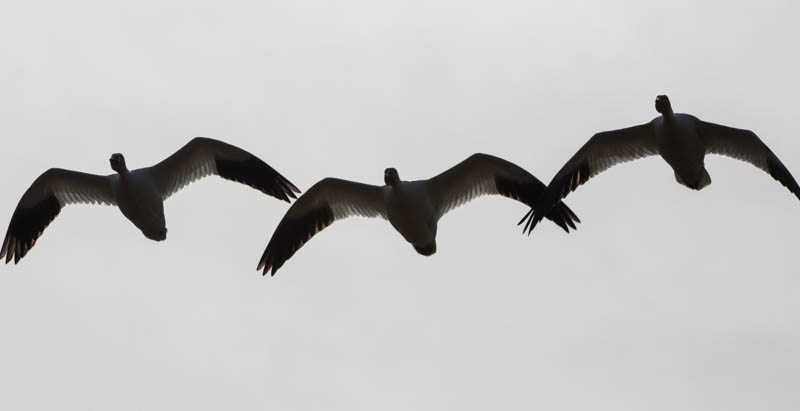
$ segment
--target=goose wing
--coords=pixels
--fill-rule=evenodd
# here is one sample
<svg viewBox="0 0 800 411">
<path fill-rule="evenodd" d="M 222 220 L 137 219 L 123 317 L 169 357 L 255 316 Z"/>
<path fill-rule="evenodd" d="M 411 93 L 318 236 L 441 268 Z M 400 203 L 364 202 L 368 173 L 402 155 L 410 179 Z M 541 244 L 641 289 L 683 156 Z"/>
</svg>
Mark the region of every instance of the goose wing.
<svg viewBox="0 0 800 411">
<path fill-rule="evenodd" d="M 52 168 L 41 174 L 25 192 L 19 202 L 10 221 L 7 232 L 0 250 L 0 259 L 6 257 L 6 264 L 13 259 L 16 264 L 31 249 L 46 227 L 55 219 L 64 205 L 75 203 L 95 203 L 112 205 L 116 204 L 113 194 L 112 187 L 113 176 L 102 176 L 62 169 Z"/>
<path fill-rule="evenodd" d="M 800 200 L 800 188 L 791 174 L 778 158 L 759 138 L 753 131 L 734 128 L 698 120 L 698 132 L 706 147 L 706 153 L 722 155 L 747 162 L 770 174 L 773 178 L 789 189 L 796 197 Z"/>
<path fill-rule="evenodd" d="M 434 203 L 440 218 L 451 210 L 464 204 L 482 195 L 501 195 L 531 206 L 547 187 L 534 176 L 522 168 L 501 158 L 485 154 L 477 153 L 444 172 L 426 181 L 425 186 Z M 575 229 L 575 223 L 580 221 L 576 215 L 564 204 L 560 202 L 549 211 L 546 217 L 568 232 L 570 228 Z"/>
<path fill-rule="evenodd" d="M 221 141 L 203 137 L 197 137 L 189 141 L 186 145 L 164 160 L 149 169 L 164 200 L 185 186 L 203 177 L 214 174 L 226 179 L 246 184 L 264 193 L 288 202 L 290 197 L 296 198 L 295 194 L 300 192 L 293 184 L 267 164 L 257 157 L 246 151 Z"/>
<path fill-rule="evenodd" d="M 528 213 L 523 218 L 519 224 L 527 220 L 524 231 L 530 233 L 539 221 L 562 199 L 579 186 L 587 182 L 590 178 L 615 165 L 645 157 L 658 154 L 653 125 L 652 122 L 627 128 L 597 133 L 561 168 Z"/>
<path fill-rule="evenodd" d="M 301 247 L 317 233 L 337 220 L 355 215 L 387 218 L 382 187 L 353 182 L 334 178 L 325 178 L 317 183 L 304 193 L 289 209 L 279 224 L 268 244 L 259 262 L 257 270 L 263 270 L 264 275 L 271 270 L 271 276 Z"/>
</svg>

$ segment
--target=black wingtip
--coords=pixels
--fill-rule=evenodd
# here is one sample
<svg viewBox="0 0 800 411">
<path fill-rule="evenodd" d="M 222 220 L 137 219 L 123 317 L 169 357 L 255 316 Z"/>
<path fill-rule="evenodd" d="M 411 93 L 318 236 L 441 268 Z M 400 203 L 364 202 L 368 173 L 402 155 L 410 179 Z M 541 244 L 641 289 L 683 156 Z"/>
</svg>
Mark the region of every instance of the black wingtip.
<svg viewBox="0 0 800 411">
<path fill-rule="evenodd" d="M 53 193 L 49 193 L 45 198 L 31 207 L 18 206 L 11 219 L 3 245 L 2 250 L 8 264 L 12 259 L 16 265 L 28 253 L 47 226 L 53 221 L 60 212 L 61 208 L 61 204 Z"/>
<path fill-rule="evenodd" d="M 573 231 L 578 229 L 574 221 L 569 218 L 569 217 L 565 215 L 564 217 L 567 224 Z M 569 233 L 569 230 L 566 231 Z"/>
<path fill-rule="evenodd" d="M 576 227 L 571 219 L 567 216 L 563 210 L 559 209 L 557 212 L 561 223 L 559 224 L 566 233 L 570 233 L 570 229 L 576 230 Z"/>
<path fill-rule="evenodd" d="M 262 276 L 265 276 L 269 273 L 271 277 L 274 277 L 279 267 L 275 265 L 274 251 L 268 246 L 261 259 L 257 267 L 257 271 L 262 271 Z"/>
<path fill-rule="evenodd" d="M 296 192 L 298 194 L 302 193 L 298 188 L 287 179 L 282 176 L 281 175 L 282 179 L 281 183 L 284 193 L 287 197 L 284 199 L 288 202 L 291 202 L 290 198 L 296 200 L 297 198 Z"/>
<path fill-rule="evenodd" d="M 525 225 L 523 228 L 523 233 L 527 232 L 528 235 L 530 235 L 530 228 L 531 222 L 534 216 L 535 216 L 535 211 L 534 213 L 533 208 L 527 217 Z"/>
<path fill-rule="evenodd" d="M 572 220 L 577 223 L 581 223 L 581 221 L 577 215 L 570 209 L 567 207 L 564 208 L 568 211 L 568 212 L 570 215 Z"/>
<path fill-rule="evenodd" d="M 251 155 L 245 160 L 231 160 L 218 157 L 215 159 L 217 172 L 222 178 L 242 183 L 250 186 L 268 195 L 287 202 L 291 203 L 291 199 L 297 199 L 295 193 L 300 193 L 300 190 L 286 178 L 260 159 Z"/>
<path fill-rule="evenodd" d="M 532 232 L 541 219 L 535 212 L 529 217 L 524 230 L 526 231 L 529 236 Z"/>
<path fill-rule="evenodd" d="M 521 225 L 522 223 L 526 221 L 533 212 L 534 211 L 532 207 L 522 218 L 517 224 L 517 226 Z"/>
<path fill-rule="evenodd" d="M 567 227 L 561 227 L 564 228 L 570 228 L 565 230 L 568 234 L 571 231 L 568 229 L 577 230 L 576 223 L 580 223 L 580 221 L 571 209 L 563 203 L 559 203 L 547 214 L 546 218 L 552 221 L 564 223 Z M 537 222 L 542 219 L 538 218 Z"/>
</svg>

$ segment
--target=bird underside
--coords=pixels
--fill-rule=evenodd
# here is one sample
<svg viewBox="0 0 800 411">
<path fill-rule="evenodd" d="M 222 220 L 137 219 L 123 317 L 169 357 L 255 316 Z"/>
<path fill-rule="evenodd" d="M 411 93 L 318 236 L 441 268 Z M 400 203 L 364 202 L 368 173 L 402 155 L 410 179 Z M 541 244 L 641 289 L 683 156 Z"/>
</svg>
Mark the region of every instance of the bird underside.
<svg viewBox="0 0 800 411">
<path fill-rule="evenodd" d="M 698 176 L 694 175 L 684 178 L 675 170 L 675 178 L 678 183 L 687 187 L 694 190 L 700 190 L 710 185 L 711 181 L 710 175 L 708 173 L 704 168 L 701 169 L 702 173 Z"/>
<path fill-rule="evenodd" d="M 431 256 L 436 253 L 436 242 L 435 241 L 423 246 L 413 245 L 414 249 L 420 254 L 426 256 Z"/>
</svg>

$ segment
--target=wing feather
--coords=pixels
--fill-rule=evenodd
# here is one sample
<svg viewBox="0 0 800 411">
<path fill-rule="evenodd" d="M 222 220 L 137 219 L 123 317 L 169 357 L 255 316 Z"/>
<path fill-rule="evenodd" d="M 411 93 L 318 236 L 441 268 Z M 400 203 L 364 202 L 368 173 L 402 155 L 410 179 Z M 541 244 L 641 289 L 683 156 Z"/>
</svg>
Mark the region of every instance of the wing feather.
<svg viewBox="0 0 800 411">
<path fill-rule="evenodd" d="M 25 192 L 19 202 L 10 221 L 7 232 L 0 250 L 0 259 L 5 258 L 6 264 L 13 259 L 16 265 L 34 245 L 45 229 L 55 218 L 59 214 L 62 207 L 68 204 L 79 203 L 115 205 L 115 201 L 112 188 L 114 176 L 102 176 L 62 169 L 52 168 L 41 174 Z"/>
<path fill-rule="evenodd" d="M 223 178 L 250 186 L 266 194 L 288 202 L 290 198 L 296 198 L 295 193 L 301 192 L 292 183 L 259 158 L 244 150 L 221 141 L 203 137 L 197 137 L 189 141 L 186 145 L 164 160 L 149 169 L 164 200 L 187 185 L 197 180 L 210 175 L 218 175 Z"/>
<path fill-rule="evenodd" d="M 524 230 L 530 233 L 537 224 L 543 219 L 558 202 L 591 178 L 613 166 L 645 157 L 658 154 L 658 150 L 656 144 L 653 123 L 649 122 L 641 125 L 616 130 L 597 133 L 562 167 L 526 215 L 520 220 L 519 224 L 527 220 Z"/>
<path fill-rule="evenodd" d="M 722 155 L 750 163 L 766 172 L 788 189 L 800 200 L 800 188 L 792 175 L 778 158 L 760 139 L 755 133 L 749 130 L 739 129 L 716 124 L 698 120 L 698 132 L 706 147 L 706 153 Z"/>
<path fill-rule="evenodd" d="M 379 217 L 387 219 L 382 187 L 353 182 L 334 178 L 325 178 L 314 185 L 293 204 L 280 222 L 268 244 L 257 266 L 257 270 L 263 270 L 264 276 L 270 270 L 272 276 L 293 254 L 316 234 L 336 221 L 350 216 Z"/>
<path fill-rule="evenodd" d="M 519 166 L 501 158 L 481 153 L 477 153 L 446 171 L 426 181 L 426 188 L 436 207 L 440 218 L 450 211 L 480 196 L 487 195 L 501 195 L 531 206 L 544 190 L 546 186 L 534 176 Z M 580 221 L 570 209 L 564 204 L 560 202 L 546 217 L 568 232 L 570 228 L 575 229 L 575 223 Z"/>
</svg>

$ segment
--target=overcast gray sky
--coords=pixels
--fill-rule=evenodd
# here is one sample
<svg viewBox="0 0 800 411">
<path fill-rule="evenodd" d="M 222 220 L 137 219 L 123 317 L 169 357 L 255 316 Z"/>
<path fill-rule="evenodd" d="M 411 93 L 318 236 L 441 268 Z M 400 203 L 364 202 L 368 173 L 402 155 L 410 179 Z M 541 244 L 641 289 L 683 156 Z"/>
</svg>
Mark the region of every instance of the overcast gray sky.
<svg viewBox="0 0 800 411">
<path fill-rule="evenodd" d="M 0 267 L 0 408 L 10 410 L 270 409 L 655 410 L 792 410 L 800 403 L 800 281 L 797 262 L 800 203 L 785 189 L 752 165 L 712 156 L 705 161 L 714 183 L 699 193 L 680 186 L 662 159 L 650 158 L 608 170 L 567 198 L 583 223 L 570 235 L 547 223 L 525 238 L 515 224 L 528 208 L 500 197 L 481 198 L 447 215 L 439 224 L 437 255 L 420 257 L 385 221 L 355 218 L 334 224 L 309 242 L 272 279 L 255 272 L 257 261 L 288 205 L 243 186 L 211 177 L 188 187 L 165 202 L 169 238 L 163 243 L 151 242 L 112 207 L 68 206 L 20 264 Z M 669 94 L 675 111 L 756 132 L 800 178 L 798 7 L 797 1 L 608 1 L 604 2 L 346 1 L 130 1 L 4 1 L 0 10 L 0 108 L 2 115 L 0 222 L 4 230 L 23 191 L 49 166 L 108 174 L 110 153 L 123 152 L 130 168 L 152 165 L 195 136 L 216 137 L 255 153 L 304 190 L 327 175 L 381 185 L 384 167 L 395 166 L 403 179 L 427 178 L 480 151 L 507 158 L 547 181 L 593 133 L 650 121 L 656 94 Z"/>
</svg>

